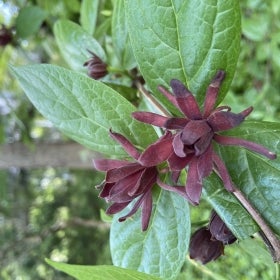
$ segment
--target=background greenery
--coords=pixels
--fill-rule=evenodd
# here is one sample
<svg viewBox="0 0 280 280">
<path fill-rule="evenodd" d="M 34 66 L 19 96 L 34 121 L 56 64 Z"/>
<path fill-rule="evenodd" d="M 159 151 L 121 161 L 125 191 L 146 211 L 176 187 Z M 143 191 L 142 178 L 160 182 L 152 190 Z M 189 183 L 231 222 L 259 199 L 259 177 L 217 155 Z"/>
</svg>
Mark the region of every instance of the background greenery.
<svg viewBox="0 0 280 280">
<path fill-rule="evenodd" d="M 0 279 L 73 279 L 57 271 L 44 262 L 44 258 L 77 264 L 111 264 L 108 242 L 109 238 L 109 225 L 100 221 L 100 209 L 105 207 L 94 187 L 102 179 L 102 175 L 90 170 L 74 170 L 46 168 L 28 170 L 12 167 L 0 173 Z M 57 20 L 66 19 L 79 23 L 88 21 L 80 15 L 82 4 L 79 0 L 63 1 L 22 1 L 0 1 L 0 23 L 13 28 L 14 38 L 11 44 L 0 48 L 0 138 L 1 144 L 21 141 L 31 146 L 36 141 L 67 141 L 66 137 L 62 135 L 36 112 L 8 71 L 8 64 L 21 65 L 45 62 L 68 67 L 60 52 L 54 37 L 54 25 Z M 242 32 L 241 51 L 237 68 L 229 93 L 224 102 L 231 105 L 233 111 L 239 111 L 251 105 L 255 108 L 250 118 L 258 120 L 279 121 L 280 105 L 280 4 L 278 0 L 259 1 L 255 0 L 241 1 L 242 15 Z M 258 246 L 251 240 L 246 240 L 226 247 L 225 255 L 217 261 L 203 266 L 193 262 L 187 258 L 179 279 L 274 279 L 277 271 L 260 241 Z M 106 51 L 109 61 L 118 66 L 117 57 L 112 46 L 111 27 L 116 22 L 112 19 L 113 1 L 100 0 L 98 11 L 90 19 L 95 27 L 91 32 Z M 211 208 L 204 202 L 197 208 L 192 208 L 192 231 L 207 222 Z M 33 14 L 37 23 L 28 27 L 28 17 Z M 137 102 L 134 95 L 126 94 L 129 100 Z M 127 65 L 134 65 L 130 60 Z"/>
</svg>

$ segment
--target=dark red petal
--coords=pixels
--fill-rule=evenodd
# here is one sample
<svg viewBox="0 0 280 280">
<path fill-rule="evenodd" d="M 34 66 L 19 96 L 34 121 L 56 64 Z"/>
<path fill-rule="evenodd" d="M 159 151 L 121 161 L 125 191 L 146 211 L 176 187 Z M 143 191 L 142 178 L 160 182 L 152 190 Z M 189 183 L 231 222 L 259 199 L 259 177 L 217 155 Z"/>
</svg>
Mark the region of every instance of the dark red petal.
<svg viewBox="0 0 280 280">
<path fill-rule="evenodd" d="M 173 149 L 175 153 L 178 157 L 185 157 L 186 155 L 186 153 L 184 151 L 184 145 L 181 139 L 181 133 L 177 133 L 174 138 L 172 143 L 173 147 Z"/>
<path fill-rule="evenodd" d="M 143 231 L 147 230 L 151 216 L 152 212 L 152 193 L 150 189 L 145 195 L 142 205 L 142 231 Z"/>
<path fill-rule="evenodd" d="M 174 192 L 182 196 L 186 199 L 189 200 L 189 198 L 186 193 L 185 187 L 183 186 L 171 186 L 162 182 L 162 181 L 158 179 L 157 182 L 158 185 L 163 189 L 169 191 Z"/>
<path fill-rule="evenodd" d="M 111 182 L 116 182 L 122 179 L 123 178 L 128 176 L 144 168 L 138 163 L 129 163 L 131 164 L 122 167 L 109 170 L 106 175 L 106 182 L 113 183 Z"/>
<path fill-rule="evenodd" d="M 206 93 L 206 96 L 204 104 L 204 118 L 207 118 L 211 113 L 215 106 L 215 105 L 220 87 L 221 84 L 225 76 L 225 72 L 221 70 L 219 70 L 209 86 Z"/>
<path fill-rule="evenodd" d="M 202 182 L 199 177 L 198 170 L 198 160 L 195 156 L 190 163 L 189 166 L 187 177 L 186 188 L 186 192 L 189 199 L 192 204 L 197 205 L 199 204 L 199 202 L 202 190 Z"/>
<path fill-rule="evenodd" d="M 128 154 L 132 157 L 137 160 L 140 154 L 130 141 L 127 139 L 122 135 L 118 133 L 114 132 L 113 133 L 111 129 L 110 131 L 110 135 L 112 138 L 120 143 Z"/>
<path fill-rule="evenodd" d="M 154 166 L 158 165 L 164 161 L 169 157 L 173 150 L 172 141 L 172 136 L 171 132 L 168 131 L 154 143 L 147 147 L 147 148 L 140 156 L 138 160 L 138 162 L 147 167 Z"/>
<path fill-rule="evenodd" d="M 135 188 L 130 189 L 129 191 L 129 195 L 133 196 L 137 196 L 145 192 L 154 185 L 157 179 L 158 173 L 157 168 L 155 167 L 150 167 L 152 168 L 148 168 L 144 169 L 137 183 L 137 189 Z"/>
<path fill-rule="evenodd" d="M 194 147 L 195 151 L 195 155 L 197 156 L 202 155 L 211 144 L 213 137 L 214 134 L 211 130 L 209 133 L 205 135 L 195 143 Z"/>
<path fill-rule="evenodd" d="M 235 191 L 235 187 L 231 179 L 227 169 L 224 163 L 220 157 L 214 152 L 213 151 L 212 159 L 213 157 L 213 162 L 214 162 L 216 166 L 216 170 L 215 171 L 217 174 L 222 180 L 226 189 L 230 192 L 234 192 Z"/>
<path fill-rule="evenodd" d="M 129 202 L 121 203 L 114 203 L 106 210 L 106 214 L 110 215 L 115 214 L 123 210 L 130 202 L 129 200 Z"/>
<path fill-rule="evenodd" d="M 265 156 L 270 159 L 276 159 L 277 155 L 269 150 L 263 146 L 256 143 L 239 138 L 232 137 L 228 136 L 224 136 L 215 134 L 213 139 L 217 142 L 222 145 L 231 145 L 240 146 Z"/>
<path fill-rule="evenodd" d="M 105 200 L 108 201 L 109 194 L 111 190 L 114 185 L 114 183 L 104 183 L 102 187 L 102 191 L 100 192 L 99 197 L 107 199 Z"/>
<path fill-rule="evenodd" d="M 158 89 L 163 95 L 164 93 L 164 95 L 174 106 L 178 107 L 175 96 L 172 95 L 167 89 L 160 85 L 159 87 L 158 85 Z"/>
<path fill-rule="evenodd" d="M 198 120 L 194 121 L 192 120 L 188 122 L 188 123 L 182 131 L 181 135 L 181 139 L 184 144 L 187 145 L 191 145 L 195 143 L 197 141 L 203 136 L 207 134 L 212 131 L 206 120 Z"/>
<path fill-rule="evenodd" d="M 178 156 L 174 153 L 172 153 L 170 157 L 168 159 L 168 163 L 171 170 L 172 171 L 180 171 L 186 167 L 192 158 L 193 158 L 194 154 L 188 154 L 188 155 L 184 157 L 180 157 Z"/>
<path fill-rule="evenodd" d="M 198 171 L 199 179 L 202 180 L 206 177 L 210 175 L 213 169 L 213 159 L 212 161 L 213 149 L 211 145 L 207 147 L 207 149 L 202 155 L 198 157 L 198 161 L 197 165 L 198 167 Z"/>
<path fill-rule="evenodd" d="M 128 161 L 121 160 L 107 159 L 93 159 L 93 164 L 95 169 L 99 171 L 107 171 L 111 169 L 118 168 L 126 165 L 131 163 Z"/>
<path fill-rule="evenodd" d="M 149 112 L 133 112 L 132 115 L 132 117 L 141 122 L 142 122 L 156 126 L 161 127 L 165 127 L 165 123 L 170 119 L 168 117 L 162 116 L 155 113 Z"/>
<path fill-rule="evenodd" d="M 179 118 L 173 117 L 175 118 L 169 118 L 164 125 L 165 128 L 173 130 L 171 129 L 183 129 L 186 125 L 188 122 L 189 121 L 185 118 Z"/>
<path fill-rule="evenodd" d="M 176 98 L 176 101 L 180 109 L 188 118 L 194 120 L 203 118 L 202 117 L 202 116 L 198 105 L 194 97 L 190 91 L 178 80 L 173 79 L 170 83 L 174 94 Z"/>
<path fill-rule="evenodd" d="M 237 114 L 230 112 L 220 111 L 216 111 L 209 116 L 207 120 L 209 124 L 212 128 L 214 132 L 232 129 L 233 128 L 237 126 L 244 121 L 244 116 L 241 114 Z"/>
</svg>

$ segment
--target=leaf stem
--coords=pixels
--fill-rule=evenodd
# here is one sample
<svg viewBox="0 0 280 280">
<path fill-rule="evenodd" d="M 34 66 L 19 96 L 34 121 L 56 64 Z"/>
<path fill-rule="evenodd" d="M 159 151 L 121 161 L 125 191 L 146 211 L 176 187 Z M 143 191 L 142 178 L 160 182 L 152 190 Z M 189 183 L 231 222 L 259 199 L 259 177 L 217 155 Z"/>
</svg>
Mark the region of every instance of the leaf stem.
<svg viewBox="0 0 280 280">
<path fill-rule="evenodd" d="M 252 205 L 250 202 L 244 195 L 240 190 L 237 189 L 233 191 L 233 193 L 238 200 L 242 204 L 252 217 L 259 226 L 261 230 L 261 235 L 264 241 L 268 247 L 271 253 L 274 262 L 279 263 L 280 261 L 280 242 L 272 230 L 265 221 L 260 214 Z"/>
<path fill-rule="evenodd" d="M 141 94 L 156 108 L 163 116 L 170 117 L 170 113 L 152 96 L 144 87 L 139 81 L 136 81 L 136 85 Z"/>
</svg>

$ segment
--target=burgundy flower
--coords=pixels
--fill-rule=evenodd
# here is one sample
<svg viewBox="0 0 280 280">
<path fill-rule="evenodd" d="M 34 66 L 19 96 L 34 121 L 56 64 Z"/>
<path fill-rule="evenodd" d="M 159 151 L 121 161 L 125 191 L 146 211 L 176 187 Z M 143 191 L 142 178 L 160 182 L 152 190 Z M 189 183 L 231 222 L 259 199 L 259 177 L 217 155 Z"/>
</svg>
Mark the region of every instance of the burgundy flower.
<svg viewBox="0 0 280 280">
<path fill-rule="evenodd" d="M 214 211 L 212 211 L 212 212 L 209 224 L 209 229 L 212 236 L 212 239 L 217 240 L 223 242 L 224 245 L 232 244 L 233 243 L 237 240 L 233 233 L 230 230 L 223 221 L 218 214 Z"/>
<path fill-rule="evenodd" d="M 120 143 L 128 154 L 135 160 L 132 162 L 126 160 L 106 159 L 94 159 L 94 167 L 100 171 L 107 171 L 105 181 L 99 186 L 103 188 L 99 196 L 103 198 L 108 202 L 112 202 L 111 206 L 106 211 L 107 214 L 114 214 L 119 212 L 129 205 L 134 199 L 138 198 L 129 212 L 118 220 L 123 221 L 134 214 L 140 206 L 142 209 L 142 231 L 146 230 L 148 226 L 152 210 L 152 189 L 159 179 L 159 172 L 156 166 L 166 160 L 172 152 L 172 144 L 169 140 L 172 135 L 168 131 L 154 143 L 149 146 L 143 153 L 139 153 L 137 149 L 123 136 L 120 134 L 110 131 L 111 137 Z M 183 190 L 177 192 L 183 194 Z"/>
<path fill-rule="evenodd" d="M 173 177 L 175 181 L 182 169 L 188 166 L 188 174 L 186 184 L 186 192 L 189 199 L 193 204 L 198 204 L 200 199 L 202 188 L 202 180 L 209 175 L 214 170 L 221 178 L 227 190 L 231 192 L 235 189 L 225 165 L 213 148 L 212 143 L 213 140 L 219 144 L 224 145 L 232 145 L 241 146 L 253 151 L 261 154 L 271 159 L 275 159 L 276 155 L 264 147 L 255 143 L 246 140 L 218 134 L 219 132 L 231 129 L 237 126 L 243 122 L 246 116 L 250 114 L 253 109 L 252 106 L 237 114 L 231 112 L 230 106 L 222 106 L 215 108 L 220 85 L 225 76 L 224 71 L 218 71 L 207 90 L 203 110 L 200 109 L 193 94 L 179 81 L 175 79 L 171 80 L 171 85 L 174 95 L 161 86 L 157 87 L 186 117 L 168 117 L 149 112 L 134 112 L 133 117 L 142 122 L 175 131 L 172 138 L 173 152 L 168 159 L 170 168 L 173 172 Z"/>
<path fill-rule="evenodd" d="M 98 56 L 93 53 L 94 52 L 89 51 L 92 56 L 92 58 L 86 62 L 85 62 L 83 66 L 86 66 L 88 69 L 88 76 L 92 77 L 94 79 L 99 79 L 103 77 L 108 74 L 107 68 L 107 64 L 101 60 Z"/>
<path fill-rule="evenodd" d="M 5 46 L 12 42 L 13 38 L 13 36 L 11 30 L 7 28 L 2 24 L 2 28 L 0 28 L 0 46 Z"/>
<path fill-rule="evenodd" d="M 190 242 L 189 251 L 190 258 L 199 261 L 203 264 L 205 264 L 218 258 L 224 253 L 224 246 L 222 242 L 221 241 L 217 241 L 212 239 L 212 235 L 207 227 L 203 227 L 199 229 L 192 235 Z"/>
</svg>

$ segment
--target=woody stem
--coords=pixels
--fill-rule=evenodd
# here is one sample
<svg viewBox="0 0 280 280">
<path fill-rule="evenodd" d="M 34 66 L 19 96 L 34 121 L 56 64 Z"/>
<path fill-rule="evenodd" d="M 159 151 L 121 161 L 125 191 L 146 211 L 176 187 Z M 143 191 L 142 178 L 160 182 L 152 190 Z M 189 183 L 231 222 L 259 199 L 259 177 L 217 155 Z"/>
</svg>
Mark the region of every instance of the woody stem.
<svg viewBox="0 0 280 280">
<path fill-rule="evenodd" d="M 261 235 L 264 241 L 270 250 L 271 254 L 273 258 L 273 261 L 279 263 L 280 261 L 280 242 L 272 230 L 265 221 L 260 214 L 252 205 L 250 202 L 244 195 L 240 190 L 236 189 L 233 193 L 235 196 L 239 201 L 245 208 L 249 213 L 261 229 Z"/>
</svg>

